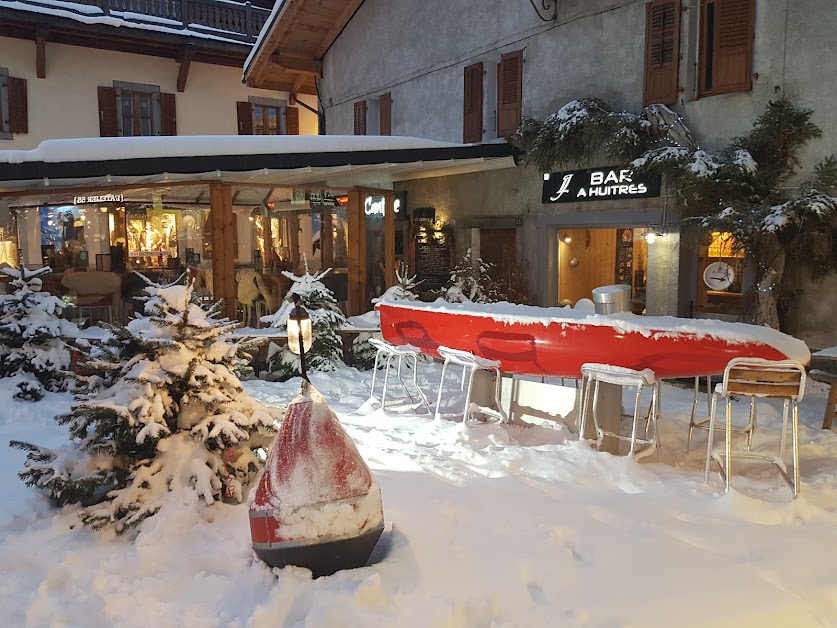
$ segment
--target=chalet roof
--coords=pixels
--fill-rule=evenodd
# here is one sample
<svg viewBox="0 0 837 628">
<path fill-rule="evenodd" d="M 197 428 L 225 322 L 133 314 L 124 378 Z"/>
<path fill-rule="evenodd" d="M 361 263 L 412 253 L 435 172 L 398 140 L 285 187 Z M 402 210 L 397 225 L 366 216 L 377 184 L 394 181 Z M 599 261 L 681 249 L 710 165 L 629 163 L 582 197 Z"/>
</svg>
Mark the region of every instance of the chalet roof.
<svg viewBox="0 0 837 628">
<path fill-rule="evenodd" d="M 289 200 L 292 188 L 349 189 L 356 187 L 388 189 L 397 181 L 468 173 L 515 166 L 513 148 L 505 143 L 461 145 L 407 137 L 373 136 L 237 136 L 195 136 L 65 139 L 44 141 L 36 150 L 0 150 L 0 202 L 23 206 L 65 203 L 83 191 L 114 192 L 130 191 L 130 195 L 141 197 L 152 192 L 163 195 L 166 203 L 197 203 L 204 200 L 208 182 L 226 182 L 234 185 L 236 206 L 255 206 L 264 202 Z"/>
<path fill-rule="evenodd" d="M 244 64 L 243 79 L 249 86 L 297 93 L 316 94 L 315 80 L 321 77 L 323 56 L 363 2 L 363 0 L 278 0 Z"/>
<path fill-rule="evenodd" d="M 266 9 L 251 7 L 227 0 L 172 0 L 156 3 L 139 3 L 122 0 L 0 0 L 0 35 L 34 40 L 36 33 L 45 34 L 50 42 L 78 45 L 176 58 L 184 46 L 192 47 L 196 61 L 239 66 L 269 14 Z"/>
</svg>

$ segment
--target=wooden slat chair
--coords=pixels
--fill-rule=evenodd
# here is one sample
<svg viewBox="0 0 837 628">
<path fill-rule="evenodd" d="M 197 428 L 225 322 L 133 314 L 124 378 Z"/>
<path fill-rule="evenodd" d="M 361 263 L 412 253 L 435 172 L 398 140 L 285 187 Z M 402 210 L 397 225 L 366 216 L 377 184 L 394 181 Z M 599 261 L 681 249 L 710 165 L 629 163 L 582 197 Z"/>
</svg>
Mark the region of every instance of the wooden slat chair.
<svg viewBox="0 0 837 628">
<path fill-rule="evenodd" d="M 697 419 L 699 400 L 699 389 L 700 377 L 695 377 L 694 392 L 693 402 L 688 430 L 687 444 L 686 453 L 690 451 L 693 429 L 699 429 L 708 430 L 710 421 L 708 413 L 704 419 Z M 733 427 L 732 432 L 738 434 L 738 433 L 747 434 L 747 452 L 751 449 L 754 432 L 757 426 L 757 419 L 755 397 L 750 397 L 750 407 L 747 424 L 739 427 Z M 711 402 L 712 396 L 711 379 L 711 375 L 706 375 L 706 383 L 707 409 L 711 414 Z M 724 431 L 725 427 L 716 425 L 715 430 Z"/>
<path fill-rule="evenodd" d="M 826 403 L 823 420 L 823 429 L 831 429 L 835 418 L 837 418 L 837 374 L 827 372 L 815 369 L 809 372 L 809 377 L 814 380 L 829 386 L 829 392 Z"/>
<path fill-rule="evenodd" d="M 753 358 L 737 358 L 730 361 L 725 369 L 723 380 L 716 388 L 712 398 L 708 430 L 709 434 L 705 470 L 705 482 L 709 482 L 711 460 L 717 461 L 725 486 L 725 492 L 729 491 L 731 479 L 731 462 L 733 456 L 744 459 L 767 461 L 777 466 L 780 474 L 789 484 L 795 498 L 799 491 L 798 403 L 803 398 L 806 379 L 805 366 L 793 361 L 772 361 Z M 763 452 L 737 451 L 732 450 L 732 396 L 750 397 L 752 405 L 756 399 L 783 399 L 783 422 L 778 456 Z M 718 401 L 722 396 L 726 401 L 725 449 L 723 453 L 713 450 L 713 444 Z M 784 459 L 785 455 L 789 410 L 792 416 L 791 430 L 793 455 L 793 479 L 789 476 Z"/>
</svg>

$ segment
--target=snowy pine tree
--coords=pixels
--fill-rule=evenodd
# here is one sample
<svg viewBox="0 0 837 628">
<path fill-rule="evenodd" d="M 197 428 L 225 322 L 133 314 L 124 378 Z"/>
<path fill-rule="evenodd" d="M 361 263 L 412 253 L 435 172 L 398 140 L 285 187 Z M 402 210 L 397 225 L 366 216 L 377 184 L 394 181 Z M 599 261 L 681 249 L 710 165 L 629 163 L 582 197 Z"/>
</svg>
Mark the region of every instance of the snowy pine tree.
<svg viewBox="0 0 837 628">
<path fill-rule="evenodd" d="M 78 327 L 69 320 L 59 318 L 66 303 L 49 293 L 40 292 L 42 284 L 41 275 L 51 272 L 50 267 L 28 270 L 21 264 L 21 269 L 7 268 L 0 270 L 4 274 L 13 278 L 10 285 L 14 293 L 0 296 L 0 377 L 19 377 L 17 399 L 38 400 L 42 398 L 45 390 L 56 391 L 64 387 L 65 371 L 70 365 L 70 349 L 64 338 L 78 335 Z"/>
<path fill-rule="evenodd" d="M 484 261 L 480 258 L 473 259 L 470 247 L 463 258 L 451 273 L 449 286 L 446 290 L 443 298 L 448 302 L 461 303 L 465 302 L 488 303 L 502 301 L 506 298 L 498 289 L 492 274 L 494 265 Z"/>
<path fill-rule="evenodd" d="M 207 313 L 192 301 L 191 286 L 172 286 L 163 288 L 147 287 L 146 316 L 135 318 L 124 327 L 113 326 L 114 336 L 105 340 L 89 367 L 105 375 L 100 389 L 80 398 L 68 413 L 55 418 L 69 429 L 71 443 L 53 450 L 13 440 L 11 446 L 27 451 L 26 467 L 19 475 L 27 485 L 43 489 L 59 504 L 82 503 L 81 520 L 95 529 L 112 526 L 119 532 L 156 513 L 173 494 L 194 495 L 208 504 L 224 499 L 242 502 L 245 488 L 254 478 L 261 464 L 255 450 L 268 445 L 282 410 L 261 405 L 245 393 L 232 371 L 241 345 L 229 337 L 237 323 L 220 322 L 215 318 L 221 308 L 217 305 Z"/>
<path fill-rule="evenodd" d="M 289 316 L 294 307 L 292 296 L 295 294 L 300 296 L 300 305 L 306 309 L 312 321 L 313 344 L 310 350 L 305 353 L 307 371 L 331 371 L 342 365 L 343 352 L 341 339 L 337 332 L 337 328 L 347 323 L 345 316 L 338 306 L 333 294 L 320 280 L 332 269 L 311 275 L 306 266 L 306 272 L 301 276 L 296 276 L 286 270 L 282 273 L 294 282 L 280 307 L 275 314 L 262 317 L 262 321 L 268 323 L 273 327 L 286 329 Z M 290 351 L 287 347 L 281 348 L 271 345 L 272 351 L 268 359 L 268 370 L 283 379 L 289 378 L 301 373 L 299 356 Z"/>
</svg>

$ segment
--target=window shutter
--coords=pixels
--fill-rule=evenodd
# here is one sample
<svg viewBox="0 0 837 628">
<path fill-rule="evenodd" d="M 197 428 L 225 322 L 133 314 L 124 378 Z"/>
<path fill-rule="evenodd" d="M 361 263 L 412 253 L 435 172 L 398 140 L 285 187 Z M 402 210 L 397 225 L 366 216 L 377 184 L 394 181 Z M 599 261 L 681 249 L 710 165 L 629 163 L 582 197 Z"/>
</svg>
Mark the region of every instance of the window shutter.
<svg viewBox="0 0 837 628">
<path fill-rule="evenodd" d="M 238 124 L 238 135 L 253 135 L 253 114 L 251 104 L 248 102 L 242 102 L 240 101 L 236 103 Z"/>
<path fill-rule="evenodd" d="M 161 125 L 161 135 L 166 136 L 173 136 L 177 135 L 176 118 L 176 107 L 175 94 L 171 93 L 160 93 Z"/>
<path fill-rule="evenodd" d="M 98 101 L 100 133 L 100 137 L 114 137 L 118 136 L 118 128 L 116 102 L 116 91 L 113 87 L 98 86 Z"/>
<path fill-rule="evenodd" d="M 382 94 L 379 101 L 379 111 L 380 117 L 379 134 L 388 136 L 392 134 L 392 97 L 390 92 Z"/>
<path fill-rule="evenodd" d="M 680 22 L 680 0 L 655 0 L 646 6 L 646 38 L 644 92 L 644 106 L 655 103 L 664 104 L 676 104 L 678 97 L 678 85 Z"/>
<path fill-rule="evenodd" d="M 354 135 L 366 135 L 366 117 L 367 107 L 365 99 L 354 103 Z"/>
<path fill-rule="evenodd" d="M 289 106 L 285 107 L 286 123 L 286 133 L 289 135 L 299 135 L 299 108 Z"/>
<path fill-rule="evenodd" d="M 754 21 L 755 15 L 754 0 L 716 0 L 716 12 L 714 40 L 713 78 L 712 93 L 724 93 L 742 91 L 750 91 L 752 87 L 752 47 L 754 35 Z"/>
<path fill-rule="evenodd" d="M 483 111 L 483 65 L 481 62 L 464 67 L 464 90 L 463 103 L 464 107 L 463 118 L 463 143 L 473 143 L 482 141 L 483 127 L 482 115 Z"/>
<path fill-rule="evenodd" d="M 506 137 L 512 135 L 517 129 L 521 121 L 522 99 L 522 78 L 523 50 L 502 55 L 498 70 L 498 103 L 497 107 L 498 137 Z"/>
<path fill-rule="evenodd" d="M 27 83 L 25 79 L 8 77 L 9 126 L 9 132 L 14 133 L 28 133 L 28 114 Z"/>
</svg>

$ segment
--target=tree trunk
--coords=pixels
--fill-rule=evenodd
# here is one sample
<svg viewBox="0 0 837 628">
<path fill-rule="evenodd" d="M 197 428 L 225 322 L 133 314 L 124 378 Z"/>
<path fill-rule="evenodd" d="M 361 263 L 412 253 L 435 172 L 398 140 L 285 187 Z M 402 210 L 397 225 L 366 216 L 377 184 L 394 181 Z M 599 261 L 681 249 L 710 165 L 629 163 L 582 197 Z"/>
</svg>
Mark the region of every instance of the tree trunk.
<svg viewBox="0 0 837 628">
<path fill-rule="evenodd" d="M 755 323 L 759 325 L 766 325 L 775 329 L 780 329 L 780 320 L 778 310 L 778 302 L 784 277 L 786 256 L 782 246 L 774 236 L 770 235 L 763 238 L 760 244 L 760 253 L 757 258 L 762 273 L 759 282 L 756 295 L 756 302 Z"/>
</svg>

